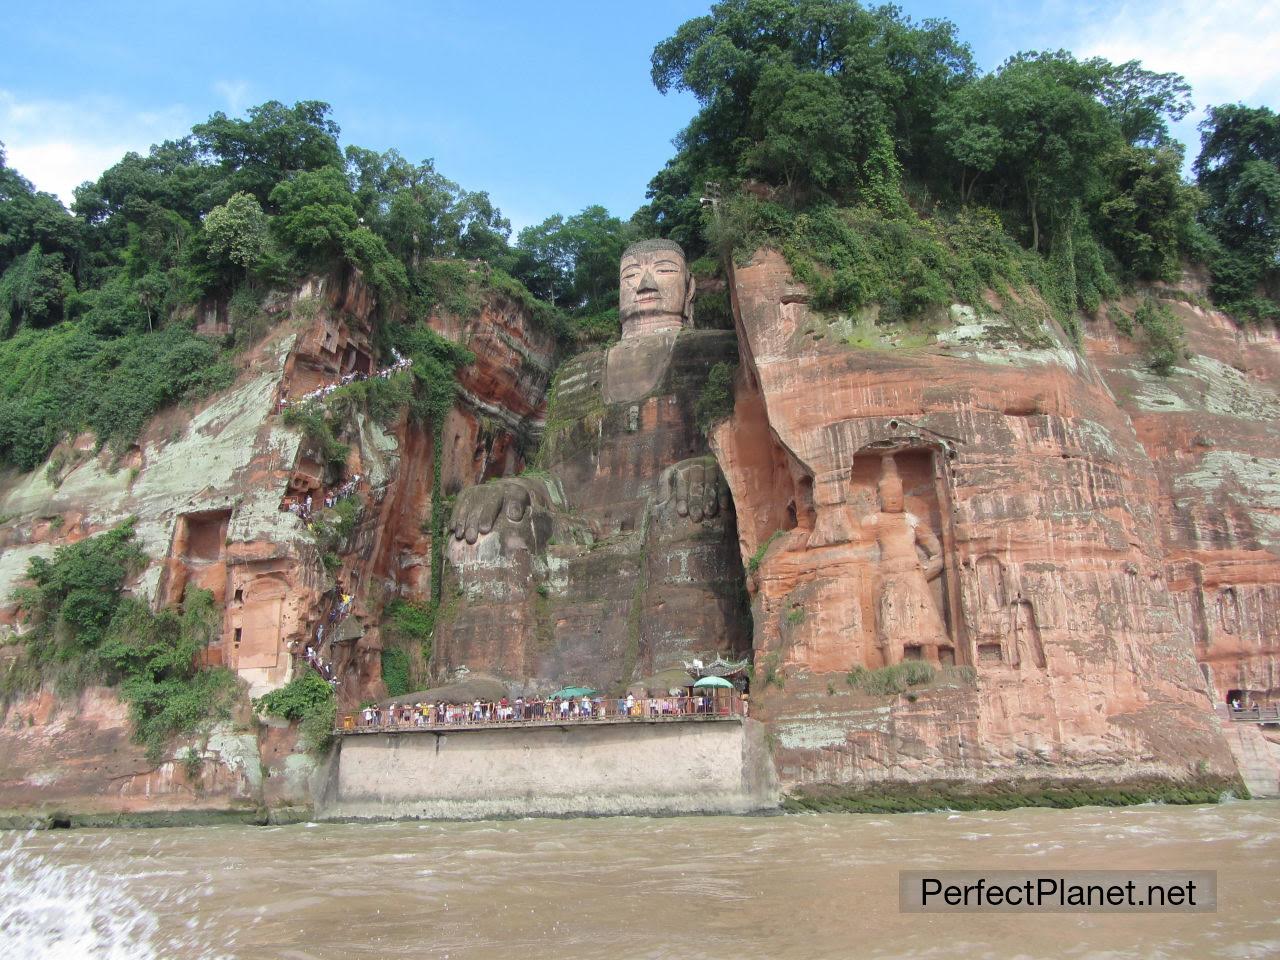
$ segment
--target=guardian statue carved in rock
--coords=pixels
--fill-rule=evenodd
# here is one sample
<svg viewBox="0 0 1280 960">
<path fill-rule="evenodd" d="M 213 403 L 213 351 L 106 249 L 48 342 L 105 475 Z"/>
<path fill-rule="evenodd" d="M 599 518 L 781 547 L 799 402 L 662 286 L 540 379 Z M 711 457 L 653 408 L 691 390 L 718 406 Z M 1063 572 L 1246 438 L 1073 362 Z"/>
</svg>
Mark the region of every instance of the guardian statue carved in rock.
<svg viewBox="0 0 1280 960">
<path fill-rule="evenodd" d="M 918 647 L 921 658 L 938 663 L 940 649 L 951 645 L 930 586 L 943 570 L 942 548 L 937 537 L 921 518 L 905 510 L 903 486 L 892 454 L 882 458 L 882 473 L 878 487 L 881 510 L 865 518 L 862 524 L 868 539 L 874 539 L 879 546 L 877 622 L 877 635 L 888 664 L 901 662 L 906 647 Z"/>
</svg>

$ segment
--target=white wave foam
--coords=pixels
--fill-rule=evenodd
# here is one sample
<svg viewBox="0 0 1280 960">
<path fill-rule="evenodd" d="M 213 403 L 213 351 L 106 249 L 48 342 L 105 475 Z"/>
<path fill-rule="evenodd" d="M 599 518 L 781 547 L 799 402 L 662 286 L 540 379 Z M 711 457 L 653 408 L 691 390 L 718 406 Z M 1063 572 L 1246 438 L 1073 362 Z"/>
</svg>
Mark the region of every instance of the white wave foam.
<svg viewBox="0 0 1280 960">
<path fill-rule="evenodd" d="M 158 960 L 172 957 L 217 960 L 227 955 L 213 952 L 202 936 L 195 901 L 201 891 L 193 888 L 166 900 L 166 907 L 188 918 L 185 922 L 164 921 L 120 884 L 121 873 L 90 866 L 59 865 L 37 853 L 23 848 L 31 835 L 19 835 L 0 849 L 0 956 L 8 960 Z"/>
</svg>

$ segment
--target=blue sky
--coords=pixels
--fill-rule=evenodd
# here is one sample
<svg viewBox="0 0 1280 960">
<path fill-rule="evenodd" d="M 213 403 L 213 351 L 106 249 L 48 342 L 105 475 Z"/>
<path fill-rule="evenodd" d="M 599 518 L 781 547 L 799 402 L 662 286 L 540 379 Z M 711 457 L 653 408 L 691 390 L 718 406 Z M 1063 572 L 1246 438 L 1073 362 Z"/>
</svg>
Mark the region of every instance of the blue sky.
<svg viewBox="0 0 1280 960">
<path fill-rule="evenodd" d="M 457 2 L 453 0 L 310 2 L 52 2 L 20 5 L 6 14 L 8 34 L 0 64 L 0 140 L 6 144 L 9 162 L 40 187 L 64 196 L 130 150 L 181 134 L 216 110 L 236 113 L 265 100 L 321 99 L 331 103 L 346 142 L 378 149 L 395 147 L 410 159 L 434 158 L 441 172 L 471 189 L 487 189 L 517 228 L 598 202 L 624 218 L 643 202 L 646 183 L 672 153 L 670 141 L 696 108 L 688 95 L 659 96 L 649 80 L 649 53 L 682 22 L 707 11 L 710 0 L 655 0 L 635 5 L 599 0 Z M 1280 3 L 1239 0 L 1096 0 L 1014 2 L 907 0 L 901 4 L 914 18 L 945 17 L 955 21 L 985 70 L 1019 49 L 1067 48 L 1078 54 L 1141 59 L 1154 69 L 1182 71 L 1195 86 L 1197 105 L 1237 100 L 1280 108 Z M 1179 130 L 1184 140 L 1195 140 L 1193 116 Z"/>
</svg>

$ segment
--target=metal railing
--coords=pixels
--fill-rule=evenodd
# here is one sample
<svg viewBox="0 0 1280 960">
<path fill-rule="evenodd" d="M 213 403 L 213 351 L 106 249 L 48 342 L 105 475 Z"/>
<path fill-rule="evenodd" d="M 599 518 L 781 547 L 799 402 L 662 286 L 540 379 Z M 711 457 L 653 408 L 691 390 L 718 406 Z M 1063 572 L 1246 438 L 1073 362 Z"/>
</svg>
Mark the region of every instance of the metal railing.
<svg viewBox="0 0 1280 960">
<path fill-rule="evenodd" d="M 696 721 L 747 717 L 748 700 L 735 691 L 701 697 L 677 696 L 642 698 L 591 698 L 588 706 L 581 700 L 532 700 L 527 702 L 513 701 L 504 706 L 499 703 L 443 704 L 404 704 L 381 709 L 369 716 L 363 711 L 342 715 L 336 733 L 390 730 L 435 730 L 545 726 L 559 724 L 620 723 L 630 721 Z"/>
<path fill-rule="evenodd" d="M 1257 705 L 1244 707 L 1228 707 L 1230 720 L 1238 722 L 1271 723 L 1280 724 L 1280 705 L 1272 705 L 1268 706 Z"/>
</svg>

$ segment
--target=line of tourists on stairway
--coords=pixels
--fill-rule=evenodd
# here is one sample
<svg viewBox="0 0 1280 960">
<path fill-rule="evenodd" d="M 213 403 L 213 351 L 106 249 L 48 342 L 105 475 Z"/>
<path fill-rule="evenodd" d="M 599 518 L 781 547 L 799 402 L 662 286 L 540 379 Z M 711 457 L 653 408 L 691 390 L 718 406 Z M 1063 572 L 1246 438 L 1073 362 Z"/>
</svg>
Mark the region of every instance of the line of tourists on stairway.
<svg viewBox="0 0 1280 960">
<path fill-rule="evenodd" d="M 332 661 L 325 660 L 322 655 L 323 644 L 327 633 L 332 637 L 337 635 L 338 630 L 351 611 L 353 598 L 351 594 L 343 592 L 340 583 L 333 591 L 333 599 L 326 616 L 316 627 L 314 640 L 306 644 L 300 657 L 336 690 L 340 682 L 334 669 Z M 292 652 L 298 656 L 296 641 L 291 647 Z"/>
<path fill-rule="evenodd" d="M 311 493 L 304 496 L 286 495 L 282 500 L 281 509 L 292 513 L 304 521 L 308 521 L 312 518 L 315 502 Z M 324 508 L 333 508 L 336 503 L 354 492 L 362 479 L 362 474 L 355 474 L 338 487 L 324 496 Z"/>
<path fill-rule="evenodd" d="M 747 695 L 735 693 L 729 696 L 701 694 L 638 698 L 631 694 L 621 698 L 608 698 L 597 696 L 501 699 L 497 701 L 478 699 L 470 703 L 394 703 L 386 707 L 374 704 L 364 707 L 358 720 L 362 726 L 390 727 L 424 727 L 525 722 L 557 722 L 627 718 L 648 719 L 706 715 L 746 715 Z"/>
<path fill-rule="evenodd" d="M 386 379 L 398 372 L 412 367 L 413 359 L 404 357 L 392 347 L 392 353 L 395 359 L 392 364 L 379 370 L 371 376 L 365 373 L 356 371 L 343 375 L 339 380 L 316 388 L 296 398 L 289 399 L 286 388 L 282 388 L 278 404 L 280 411 L 292 406 L 301 406 L 317 400 L 322 400 L 341 387 L 349 384 L 374 378 L 379 379 Z"/>
</svg>

